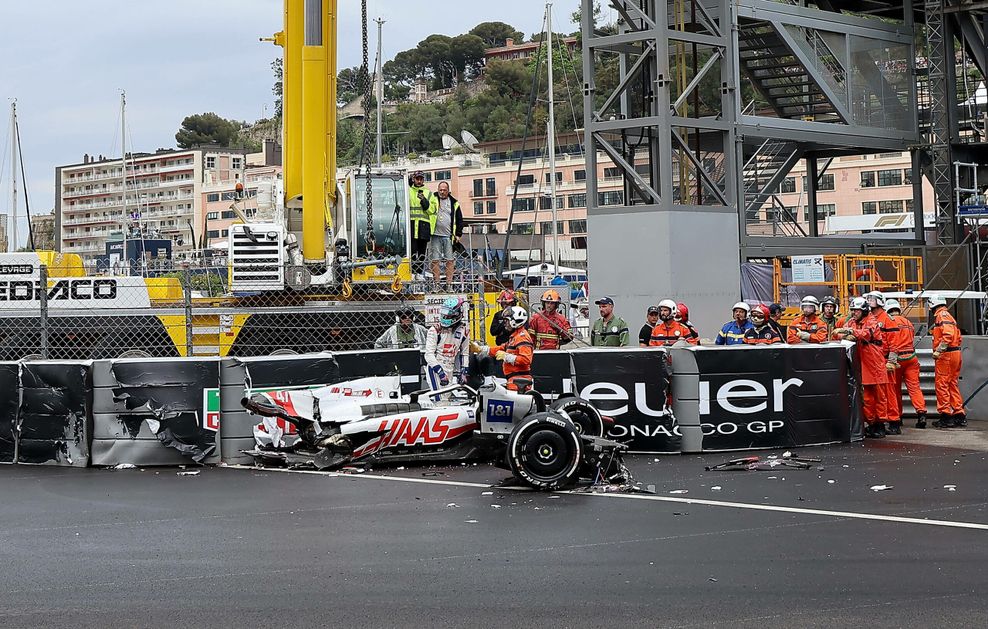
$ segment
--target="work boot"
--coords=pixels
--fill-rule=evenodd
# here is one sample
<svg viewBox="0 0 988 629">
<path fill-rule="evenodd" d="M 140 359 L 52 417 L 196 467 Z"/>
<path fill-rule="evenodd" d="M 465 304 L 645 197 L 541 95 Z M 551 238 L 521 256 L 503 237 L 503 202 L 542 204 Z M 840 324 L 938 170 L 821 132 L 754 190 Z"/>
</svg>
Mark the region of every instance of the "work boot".
<svg viewBox="0 0 988 629">
<path fill-rule="evenodd" d="M 872 438 L 877 439 L 886 437 L 884 427 L 879 431 L 880 424 L 876 422 L 867 425 L 864 432 L 867 438 Z"/>
<path fill-rule="evenodd" d="M 878 438 L 883 438 L 887 436 L 886 426 L 885 422 L 880 421 L 875 424 L 875 431 Z"/>
<path fill-rule="evenodd" d="M 900 421 L 889 421 L 888 425 L 887 433 L 890 435 L 901 435 L 902 433 L 901 427 L 903 423 Z"/>
<path fill-rule="evenodd" d="M 954 425 L 956 427 L 966 427 L 967 425 L 966 415 L 962 413 L 953 415 Z"/>
<path fill-rule="evenodd" d="M 923 429 L 927 428 L 927 418 L 926 413 L 918 413 L 917 421 L 915 427 L 918 429 Z"/>
<path fill-rule="evenodd" d="M 953 416 L 947 414 L 941 413 L 938 420 L 934 421 L 932 425 L 937 428 L 951 428 L 955 427 Z"/>
</svg>

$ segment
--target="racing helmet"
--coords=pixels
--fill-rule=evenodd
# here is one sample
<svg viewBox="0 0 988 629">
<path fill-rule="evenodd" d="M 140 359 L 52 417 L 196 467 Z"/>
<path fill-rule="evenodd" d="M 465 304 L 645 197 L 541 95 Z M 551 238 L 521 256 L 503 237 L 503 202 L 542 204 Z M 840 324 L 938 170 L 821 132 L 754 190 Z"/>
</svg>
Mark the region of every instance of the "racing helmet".
<svg viewBox="0 0 988 629">
<path fill-rule="evenodd" d="M 507 290 L 502 290 L 495 301 L 499 304 L 508 303 L 515 303 L 516 299 L 515 292 L 509 289 Z"/>
<path fill-rule="evenodd" d="M 885 301 L 885 309 L 889 312 L 893 310 L 897 310 L 901 313 L 902 309 L 900 303 L 895 299 L 891 298 Z"/>
<path fill-rule="evenodd" d="M 505 322 L 507 327 L 512 330 L 516 330 L 524 326 L 528 323 L 529 317 L 527 310 L 520 306 L 511 306 L 504 314 Z"/>
<path fill-rule="evenodd" d="M 927 298 L 928 306 L 931 310 L 935 310 L 936 308 L 948 305 L 944 297 L 940 295 L 932 295 Z"/>
<path fill-rule="evenodd" d="M 560 295 L 558 291 L 554 289 L 548 289 L 542 294 L 541 298 L 541 302 L 546 303 L 553 303 L 560 304 L 562 300 Z"/>
<path fill-rule="evenodd" d="M 671 320 L 675 318 L 678 310 L 677 305 L 673 300 L 669 299 L 663 299 L 658 303 L 658 307 L 660 310 L 660 318 L 665 321 Z M 668 308 L 670 312 L 669 317 L 667 318 L 662 317 L 661 310 L 663 308 Z"/>
<path fill-rule="evenodd" d="M 851 311 L 857 310 L 866 313 L 871 309 L 868 303 L 866 298 L 862 297 L 855 297 L 851 299 L 849 309 Z"/>
<path fill-rule="evenodd" d="M 441 306 L 439 320 L 441 326 L 447 328 L 456 326 L 462 321 L 463 315 L 463 298 L 452 297 L 445 300 Z"/>
<path fill-rule="evenodd" d="M 743 302 L 736 302 L 732 308 L 732 312 L 735 310 L 740 309 L 744 310 L 746 314 L 750 314 L 751 308 L 748 303 L 741 301 Z"/>
<path fill-rule="evenodd" d="M 873 291 L 866 293 L 863 297 L 869 301 L 869 307 L 871 303 L 870 299 L 875 299 L 875 307 L 884 307 L 885 299 L 883 295 L 880 291 Z"/>
<path fill-rule="evenodd" d="M 810 295 L 804 297 L 801 301 L 801 308 L 805 308 L 808 306 L 812 306 L 815 312 L 819 311 L 820 307 L 820 302 L 817 297 Z"/>
<path fill-rule="evenodd" d="M 751 318 L 753 321 L 764 322 L 769 318 L 770 312 L 768 307 L 762 304 L 758 304 L 751 309 L 749 313 Z"/>
<path fill-rule="evenodd" d="M 676 317 L 681 322 L 685 323 L 689 322 L 689 310 L 686 304 L 682 302 L 678 302 L 675 309 Z"/>
</svg>

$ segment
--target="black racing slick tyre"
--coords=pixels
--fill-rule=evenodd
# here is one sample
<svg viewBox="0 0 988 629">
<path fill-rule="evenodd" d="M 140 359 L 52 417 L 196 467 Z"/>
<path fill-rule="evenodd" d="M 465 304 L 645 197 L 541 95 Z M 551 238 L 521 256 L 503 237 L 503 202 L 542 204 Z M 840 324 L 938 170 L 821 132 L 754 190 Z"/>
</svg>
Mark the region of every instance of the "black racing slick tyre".
<svg viewBox="0 0 988 629">
<path fill-rule="evenodd" d="M 516 478 L 526 485 L 539 490 L 548 491 L 565 488 L 576 482 L 583 457 L 581 437 L 573 423 L 557 413 L 545 412 L 530 415 L 514 427 L 507 443 L 507 456 L 509 467 Z"/>
<path fill-rule="evenodd" d="M 605 432 L 603 419 L 599 411 L 589 402 L 581 397 L 569 396 L 557 400 L 551 404 L 550 409 L 561 412 L 567 415 L 575 425 L 580 434 L 595 437 L 603 437 Z"/>
</svg>

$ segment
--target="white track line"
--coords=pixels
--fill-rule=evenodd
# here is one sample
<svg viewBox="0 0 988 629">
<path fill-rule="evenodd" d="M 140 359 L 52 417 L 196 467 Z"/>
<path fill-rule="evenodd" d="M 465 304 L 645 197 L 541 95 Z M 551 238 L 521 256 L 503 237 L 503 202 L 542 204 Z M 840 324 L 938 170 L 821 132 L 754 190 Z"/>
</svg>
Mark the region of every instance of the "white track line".
<svg viewBox="0 0 988 629">
<path fill-rule="evenodd" d="M 825 516 L 837 518 L 878 521 L 979 530 L 988 530 L 988 524 L 926 519 L 886 515 L 804 508 L 784 506 L 702 499 L 682 498 L 641 494 L 599 493 L 576 491 L 562 491 L 554 493 L 580 496 L 673 503 L 725 508 Z M 361 479 L 474 488 L 510 490 L 517 489 L 510 487 L 499 487 L 483 483 L 375 475 L 371 474 L 353 474 L 307 470 L 292 470 L 277 468 L 264 468 L 237 465 L 226 467 L 234 469 L 248 469 L 257 471 L 315 475 L 354 479 Z"/>
</svg>

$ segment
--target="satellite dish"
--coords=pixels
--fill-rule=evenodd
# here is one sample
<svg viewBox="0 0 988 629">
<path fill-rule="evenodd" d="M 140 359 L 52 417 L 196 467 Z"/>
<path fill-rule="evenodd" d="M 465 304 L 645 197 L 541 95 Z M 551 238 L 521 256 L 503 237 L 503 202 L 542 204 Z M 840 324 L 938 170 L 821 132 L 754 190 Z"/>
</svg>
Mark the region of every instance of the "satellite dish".
<svg viewBox="0 0 988 629">
<path fill-rule="evenodd" d="M 479 142 L 475 136 L 469 132 L 465 130 L 461 131 L 461 135 L 463 142 L 471 151 L 476 149 L 476 146 Z"/>
<path fill-rule="evenodd" d="M 444 134 L 442 137 L 442 144 L 445 150 L 450 150 L 459 147 L 460 143 L 454 138 L 448 134 Z"/>
</svg>

